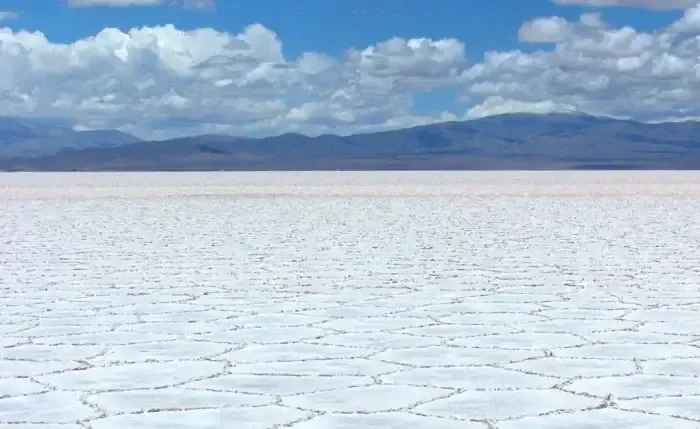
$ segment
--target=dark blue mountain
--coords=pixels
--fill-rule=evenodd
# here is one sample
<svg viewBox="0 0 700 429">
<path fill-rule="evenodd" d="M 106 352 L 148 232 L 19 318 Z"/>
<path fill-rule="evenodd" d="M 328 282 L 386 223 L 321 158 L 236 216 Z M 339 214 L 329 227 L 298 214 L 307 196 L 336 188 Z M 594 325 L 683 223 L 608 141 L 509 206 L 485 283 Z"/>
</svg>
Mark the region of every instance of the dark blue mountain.
<svg viewBox="0 0 700 429">
<path fill-rule="evenodd" d="M 508 114 L 467 121 L 442 123 L 397 130 L 347 136 L 325 135 L 309 137 L 296 133 L 258 139 L 224 136 L 199 136 L 160 141 L 148 141 L 104 147 L 66 151 L 47 156 L 15 158 L 0 160 L 0 168 L 7 170 L 164 170 L 283 170 L 466 169 L 700 169 L 700 123 L 694 122 L 651 124 L 574 114 Z"/>
<path fill-rule="evenodd" d="M 105 148 L 119 146 L 124 144 L 140 142 L 139 138 L 116 130 L 75 131 L 56 120 L 46 119 L 31 119 L 12 117 L 0 117 L 0 158 L 15 157 L 19 156 L 32 157 L 50 155 L 66 150 L 79 150 L 89 148 Z"/>
</svg>

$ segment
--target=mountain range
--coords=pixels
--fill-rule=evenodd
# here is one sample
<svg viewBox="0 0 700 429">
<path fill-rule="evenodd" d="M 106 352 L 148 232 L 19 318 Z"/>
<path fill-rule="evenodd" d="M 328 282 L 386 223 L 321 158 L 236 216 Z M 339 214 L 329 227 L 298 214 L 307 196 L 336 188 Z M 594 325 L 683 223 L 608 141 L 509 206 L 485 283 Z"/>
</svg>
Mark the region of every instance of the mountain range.
<svg viewBox="0 0 700 429">
<path fill-rule="evenodd" d="M 141 140 L 129 134 L 114 130 L 76 131 L 47 118 L 33 119 L 13 117 L 0 117 L 0 158 L 17 157 L 33 157 L 49 155 L 63 151 L 78 150 L 89 148 L 105 148 L 119 146 L 126 144 L 139 142 Z"/>
<path fill-rule="evenodd" d="M 0 119 L 0 171 L 157 171 L 228 170 L 473 170 L 500 169 L 527 170 L 596 169 L 700 169 L 700 123 L 694 121 L 653 124 L 576 114 L 506 114 L 466 121 L 440 123 L 397 130 L 342 136 L 328 134 L 314 137 L 297 134 L 287 134 L 264 138 L 249 138 L 220 135 L 204 135 L 160 141 L 140 141 L 135 137 L 116 131 L 87 132 L 46 130 L 28 120 L 19 127 L 6 127 Z"/>
</svg>

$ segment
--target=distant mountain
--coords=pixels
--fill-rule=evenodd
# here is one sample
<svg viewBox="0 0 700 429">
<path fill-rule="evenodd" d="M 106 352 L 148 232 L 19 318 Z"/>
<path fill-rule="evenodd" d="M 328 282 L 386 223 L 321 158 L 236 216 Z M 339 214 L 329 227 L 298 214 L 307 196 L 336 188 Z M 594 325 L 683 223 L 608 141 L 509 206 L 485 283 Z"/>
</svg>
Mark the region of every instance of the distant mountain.
<svg viewBox="0 0 700 429">
<path fill-rule="evenodd" d="M 79 150 L 89 148 L 107 148 L 141 141 L 132 135 L 113 130 L 84 131 L 80 132 L 61 125 L 56 120 L 31 119 L 12 117 L 0 117 L 0 158 L 15 157 L 31 157 L 51 155 L 66 150 Z"/>
<path fill-rule="evenodd" d="M 19 158 L 0 160 L 0 170 L 80 171 L 159 170 L 339 170 L 525 169 L 700 169 L 700 124 L 695 122 L 651 124 L 574 114 L 509 114 L 461 122 L 442 123 L 391 131 L 346 136 L 326 135 L 315 137 L 291 134 L 258 139 L 211 135 L 154 142 L 140 142 L 107 148 L 92 148 L 33 158 Z"/>
</svg>

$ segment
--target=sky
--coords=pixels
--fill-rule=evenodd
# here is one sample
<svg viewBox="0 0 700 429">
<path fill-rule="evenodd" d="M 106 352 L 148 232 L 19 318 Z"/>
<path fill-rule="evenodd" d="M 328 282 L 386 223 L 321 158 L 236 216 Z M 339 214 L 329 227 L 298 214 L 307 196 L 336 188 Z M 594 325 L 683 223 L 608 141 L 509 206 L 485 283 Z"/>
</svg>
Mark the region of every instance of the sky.
<svg viewBox="0 0 700 429">
<path fill-rule="evenodd" d="M 258 137 L 293 132 L 307 134 L 347 134 L 399 128 L 445 121 L 467 120 L 497 114 L 521 112 L 540 113 L 574 112 L 651 122 L 693 120 L 700 118 L 700 55 L 700 4 L 693 0 L 0 0 L 0 116 L 47 118 L 75 129 L 118 129 L 151 140 L 198 134 L 227 134 Z"/>
</svg>

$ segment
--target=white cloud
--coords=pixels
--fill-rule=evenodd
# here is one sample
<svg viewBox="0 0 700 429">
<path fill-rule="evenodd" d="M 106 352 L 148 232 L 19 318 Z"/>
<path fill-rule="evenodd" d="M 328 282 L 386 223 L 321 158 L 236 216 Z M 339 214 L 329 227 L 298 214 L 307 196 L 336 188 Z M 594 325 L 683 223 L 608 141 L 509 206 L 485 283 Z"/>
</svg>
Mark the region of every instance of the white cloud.
<svg viewBox="0 0 700 429">
<path fill-rule="evenodd" d="M 570 36 L 571 30 L 569 24 L 564 18 L 553 16 L 554 17 L 540 18 L 527 22 L 520 28 L 518 36 L 520 41 L 524 42 L 539 43 L 551 43 L 563 41 Z"/>
<path fill-rule="evenodd" d="M 465 63 L 463 44 L 456 40 L 403 39 L 397 38 L 362 49 L 350 49 L 344 58 L 334 58 L 320 53 L 308 52 L 294 59 L 284 58 L 281 42 L 273 31 L 257 23 L 246 28 L 239 34 L 230 34 L 208 29 L 181 31 L 172 26 L 133 29 L 126 33 L 116 29 L 105 29 L 95 36 L 67 44 L 52 43 L 41 33 L 0 29 L 0 115 L 29 115 L 76 118 L 77 126 L 88 128 L 116 127 L 145 136 L 164 137 L 179 133 L 226 132 L 257 135 L 293 131 L 310 133 L 339 132 L 387 128 L 414 123 L 425 123 L 427 117 L 411 115 L 412 93 L 456 84 Z M 432 120 L 441 120 L 451 115 L 440 113 Z"/>
<path fill-rule="evenodd" d="M 693 7 L 698 4 L 698 0 L 553 0 L 554 3 L 562 5 L 575 5 L 598 6 L 608 7 L 608 6 L 631 7 L 658 10 L 668 10 L 685 9 Z"/>
<path fill-rule="evenodd" d="M 69 118 L 83 129 L 118 128 L 146 137 L 163 138 L 181 134 L 224 133 L 244 135 L 266 135 L 286 132 L 321 133 L 343 133 L 377 130 L 502 113 L 575 111 L 652 121 L 700 117 L 700 7 L 687 10 L 676 22 L 655 32 L 643 32 L 630 27 L 615 28 L 607 24 L 599 13 L 587 13 L 572 22 L 559 17 L 543 17 L 523 24 L 518 34 L 522 44 L 537 43 L 538 50 L 491 51 L 471 64 L 467 62 L 464 42 L 454 39 L 394 38 L 364 47 L 350 48 L 340 57 L 308 51 L 295 58 L 284 57 L 281 40 L 272 30 L 256 23 L 235 34 L 206 29 L 183 31 L 171 26 L 137 28 L 126 32 L 111 28 L 70 44 L 51 43 L 42 33 L 0 29 L 0 115 L 27 115 Z M 415 114 L 413 98 L 416 94 L 454 88 L 463 104 L 458 111 Z"/>
<path fill-rule="evenodd" d="M 551 42 L 552 48 L 530 52 L 516 51 L 488 53 L 482 62 L 467 69 L 463 75 L 467 83 L 461 95 L 465 100 L 477 100 L 477 104 L 468 111 L 468 116 L 481 116 L 512 111 L 557 111 L 576 110 L 589 113 L 646 120 L 671 119 L 675 117 L 700 117 L 700 99 L 696 94 L 700 93 L 700 6 L 686 11 L 683 17 L 665 29 L 653 32 L 642 32 L 630 27 L 614 28 L 606 24 L 599 14 L 583 14 L 578 21 L 565 21 L 560 18 L 540 18 L 522 25 L 519 35 L 522 42 Z"/>
<path fill-rule="evenodd" d="M 15 19 L 19 17 L 19 14 L 16 13 L 11 11 L 1 11 L 0 9 L 0 22 L 4 21 L 5 20 Z"/>
</svg>

